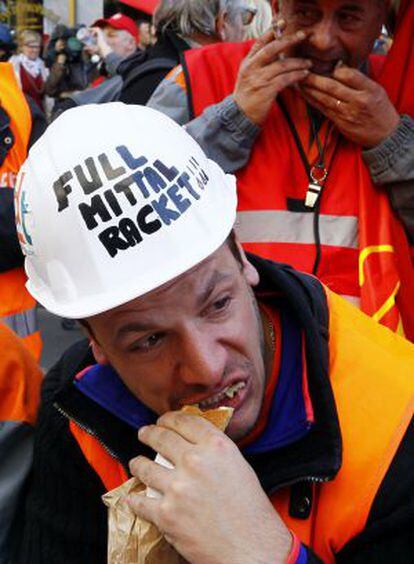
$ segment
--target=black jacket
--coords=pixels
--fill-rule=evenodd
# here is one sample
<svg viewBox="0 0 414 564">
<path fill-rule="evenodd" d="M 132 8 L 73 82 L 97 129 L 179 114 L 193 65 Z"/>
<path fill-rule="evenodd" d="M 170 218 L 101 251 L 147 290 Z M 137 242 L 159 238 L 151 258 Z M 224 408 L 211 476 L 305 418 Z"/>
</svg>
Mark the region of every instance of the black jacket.
<svg viewBox="0 0 414 564">
<path fill-rule="evenodd" d="M 165 77 L 169 71 L 180 63 L 181 54 L 190 47 L 185 41 L 172 32 L 168 31 L 158 35 L 157 43 L 144 52 L 138 52 L 133 54 L 120 64 L 117 72 L 122 76 L 124 83 L 119 100 L 128 104 L 134 104 L 145 105 L 159 84 Z M 138 66 L 149 62 L 153 60 L 154 64 L 151 70 L 138 78 L 134 80 L 133 73 Z M 157 65 L 156 61 L 170 61 L 169 65 Z"/>
<path fill-rule="evenodd" d="M 130 459 L 140 453 L 147 454 L 150 450 L 139 443 L 134 430 L 83 395 L 72 384 L 74 375 L 94 361 L 86 340 L 73 346 L 45 378 L 42 394 L 42 402 L 36 434 L 33 475 L 24 515 L 25 523 L 20 525 L 23 533 L 15 562 L 27 564 L 100 564 L 106 561 L 107 520 L 106 511 L 100 499 L 105 490 L 98 477 L 88 464 L 68 429 L 69 417 L 83 427 L 90 430 L 126 468 Z M 248 458 L 266 492 L 271 493 L 283 486 L 290 488 L 290 514 L 297 519 L 307 519 L 312 505 L 313 483 L 333 479 L 341 467 L 342 453 L 341 433 L 328 375 L 329 341 L 328 312 L 324 290 L 316 279 L 299 273 L 284 265 L 277 265 L 256 257 L 250 257 L 261 274 L 260 291 L 279 293 L 304 329 L 308 354 L 308 377 L 316 423 L 305 438 L 271 453 L 252 456 Z M 414 519 L 414 476 L 412 458 L 414 443 L 414 429 L 411 425 L 373 503 L 365 530 L 349 542 L 337 556 L 337 562 L 356 563 L 407 563 L 412 561 L 414 545 L 413 527 Z M 308 550 L 308 562 L 319 560 Z"/>
</svg>

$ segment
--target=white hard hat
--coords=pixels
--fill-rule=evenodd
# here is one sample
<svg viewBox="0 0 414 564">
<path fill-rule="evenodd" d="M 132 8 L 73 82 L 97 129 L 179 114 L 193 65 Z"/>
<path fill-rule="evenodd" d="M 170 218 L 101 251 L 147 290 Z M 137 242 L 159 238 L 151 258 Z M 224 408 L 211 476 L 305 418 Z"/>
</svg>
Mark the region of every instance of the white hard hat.
<svg viewBox="0 0 414 564">
<path fill-rule="evenodd" d="M 203 260 L 219 248 L 234 226 L 237 202 L 235 177 L 225 174 L 217 164 L 207 158 L 197 143 L 177 124 L 159 112 L 142 106 L 127 105 L 118 102 L 102 105 L 89 105 L 67 111 L 58 118 L 32 148 L 26 161 L 20 171 L 15 190 L 16 219 L 19 238 L 24 253 L 29 292 L 47 309 L 58 315 L 70 318 L 83 318 L 109 310 L 144 294 L 175 278 Z"/>
</svg>

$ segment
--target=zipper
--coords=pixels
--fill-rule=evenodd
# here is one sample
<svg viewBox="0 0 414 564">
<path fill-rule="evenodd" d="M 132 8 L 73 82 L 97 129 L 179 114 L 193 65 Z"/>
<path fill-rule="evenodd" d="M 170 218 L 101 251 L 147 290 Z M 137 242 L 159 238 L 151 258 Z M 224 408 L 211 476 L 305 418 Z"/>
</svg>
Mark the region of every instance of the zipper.
<svg viewBox="0 0 414 564">
<path fill-rule="evenodd" d="M 298 483 L 307 481 L 313 483 L 324 483 L 328 482 L 332 480 L 334 476 L 319 477 L 311 476 L 305 476 L 293 479 L 279 484 L 270 490 L 269 491 L 268 495 L 272 495 L 283 488 L 292 486 Z"/>
<path fill-rule="evenodd" d="M 108 453 L 112 457 L 119 462 L 126 471 L 128 475 L 130 475 L 129 468 L 126 467 L 118 455 L 100 438 L 96 432 L 63 409 L 56 401 L 53 406 L 62 416 L 78 425 L 82 430 L 93 436 Z M 316 483 L 325 483 L 333 479 L 334 476 L 317 477 L 315 476 L 305 476 L 297 478 L 279 484 L 270 490 L 269 491 L 268 495 L 272 495 L 276 492 L 283 488 L 292 486 L 298 483 L 306 481 Z"/>
<path fill-rule="evenodd" d="M 113 457 L 117 462 L 119 462 L 127 473 L 128 477 L 130 475 L 129 468 L 126 467 L 118 455 L 103 441 L 95 431 L 85 424 L 80 421 L 72 415 L 71 415 L 66 411 L 56 402 L 54 402 L 53 406 L 60 414 L 70 421 L 72 421 L 77 425 L 84 431 L 95 438 L 106 451 L 109 455 Z"/>
</svg>

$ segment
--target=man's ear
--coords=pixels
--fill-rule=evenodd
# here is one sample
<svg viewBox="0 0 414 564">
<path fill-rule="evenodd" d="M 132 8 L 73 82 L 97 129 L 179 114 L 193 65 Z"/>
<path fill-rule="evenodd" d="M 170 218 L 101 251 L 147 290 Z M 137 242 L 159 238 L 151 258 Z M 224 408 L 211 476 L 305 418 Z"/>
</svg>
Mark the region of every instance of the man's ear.
<svg viewBox="0 0 414 564">
<path fill-rule="evenodd" d="M 220 10 L 215 22 L 216 30 L 215 28 L 216 34 L 216 36 L 222 41 L 226 40 L 225 39 L 225 30 L 228 18 L 228 14 L 224 11 Z"/>
<path fill-rule="evenodd" d="M 101 346 L 97 342 L 94 338 L 90 336 L 90 345 L 94 356 L 97 363 L 102 365 L 106 365 L 109 364 L 109 361 Z"/>
<path fill-rule="evenodd" d="M 235 235 L 235 239 L 234 239 L 239 251 L 241 260 L 242 262 L 242 266 L 243 274 L 248 284 L 252 287 L 257 286 L 260 280 L 259 274 L 255 267 L 251 264 L 247 258 L 244 249 Z"/>
</svg>

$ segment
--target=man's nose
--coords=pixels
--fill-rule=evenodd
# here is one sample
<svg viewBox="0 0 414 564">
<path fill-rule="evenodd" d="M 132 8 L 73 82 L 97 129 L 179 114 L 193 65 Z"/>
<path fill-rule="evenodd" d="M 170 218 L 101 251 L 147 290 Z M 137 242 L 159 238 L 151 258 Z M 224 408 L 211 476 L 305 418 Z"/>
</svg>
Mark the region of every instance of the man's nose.
<svg viewBox="0 0 414 564">
<path fill-rule="evenodd" d="M 226 353 L 225 349 L 216 338 L 193 329 L 185 334 L 181 340 L 181 353 L 179 357 L 179 363 L 177 367 L 179 377 L 182 383 L 189 385 L 200 385 L 214 387 L 219 384 L 223 376 L 226 363 Z"/>
<path fill-rule="evenodd" d="M 308 38 L 308 42 L 312 47 L 316 51 L 325 52 L 330 50 L 336 47 L 338 42 L 337 31 L 337 27 L 334 21 L 327 19 L 323 19 L 313 26 L 311 33 Z"/>
</svg>

